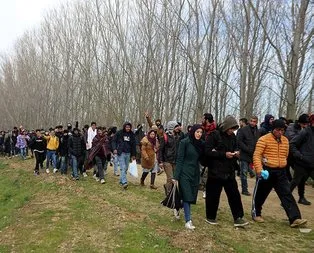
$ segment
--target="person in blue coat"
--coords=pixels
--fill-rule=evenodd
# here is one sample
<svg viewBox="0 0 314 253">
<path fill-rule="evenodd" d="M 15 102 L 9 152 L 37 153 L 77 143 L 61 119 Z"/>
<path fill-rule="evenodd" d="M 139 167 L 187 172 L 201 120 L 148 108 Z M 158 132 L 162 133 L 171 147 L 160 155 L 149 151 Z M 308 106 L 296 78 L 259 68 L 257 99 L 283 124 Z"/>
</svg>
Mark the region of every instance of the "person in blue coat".
<svg viewBox="0 0 314 253">
<path fill-rule="evenodd" d="M 196 203 L 197 197 L 200 178 L 200 171 L 199 158 L 203 155 L 204 151 L 204 142 L 201 138 L 203 133 L 202 126 L 197 124 L 192 126 L 189 136 L 183 139 L 179 144 L 178 150 L 177 152 L 176 167 L 173 179 L 173 183 L 179 185 L 179 191 L 181 195 L 183 202 L 184 214 L 186 223 L 185 224 L 186 229 L 195 229 L 195 227 L 192 223 L 191 216 L 190 205 Z"/>
</svg>

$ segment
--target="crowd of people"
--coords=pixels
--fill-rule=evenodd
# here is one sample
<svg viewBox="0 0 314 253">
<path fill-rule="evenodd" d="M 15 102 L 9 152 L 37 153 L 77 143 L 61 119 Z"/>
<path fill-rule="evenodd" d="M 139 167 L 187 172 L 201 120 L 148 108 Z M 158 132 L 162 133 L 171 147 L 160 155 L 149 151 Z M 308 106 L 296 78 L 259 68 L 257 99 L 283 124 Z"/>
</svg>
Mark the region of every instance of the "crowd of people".
<svg viewBox="0 0 314 253">
<path fill-rule="evenodd" d="M 91 169 L 97 182 L 104 184 L 109 162 L 114 167 L 114 175 L 120 178 L 119 184 L 125 191 L 128 187 L 127 172 L 131 161 L 135 161 L 143 167 L 139 185 L 144 186 L 146 178 L 150 173 L 150 187 L 153 191 L 158 188 L 155 184 L 156 175 L 163 173 L 167 176 L 164 186 L 165 196 L 169 195 L 174 185 L 178 186 L 182 201 L 186 229 L 195 229 L 191 216 L 191 205 L 196 203 L 199 189 L 202 188 L 205 201 L 206 222 L 212 225 L 218 224 L 217 215 L 221 192 L 225 190 L 233 218 L 235 227 L 244 227 L 250 223 L 245 219 L 241 196 L 250 196 L 247 177 L 257 177 L 252 199 L 252 219 L 256 222 L 266 222 L 261 213 L 263 205 L 271 190 L 275 190 L 288 217 L 291 228 L 304 225 L 307 221 L 302 218 L 297 203 L 292 194 L 293 190 L 298 187 L 299 198 L 298 203 L 306 206 L 312 203 L 305 198 L 305 185 L 308 178 L 314 178 L 314 115 L 301 114 L 296 122 L 290 122 L 284 118 L 275 119 L 272 115 L 267 114 L 258 129 L 258 117 L 253 116 L 249 119 L 241 118 L 239 122 L 232 116 L 227 116 L 220 124 L 216 123 L 211 113 L 204 113 L 201 124 L 188 125 L 186 133 L 183 131 L 181 122 L 169 121 L 164 127 L 160 119 L 153 121 L 150 115 L 145 114 L 149 129 L 146 133 L 143 128 L 143 124 L 138 124 L 134 130 L 130 122 L 126 122 L 119 131 L 117 127 L 100 127 L 94 122 L 79 129 L 77 124 L 73 129 L 70 123 L 65 130 L 61 124 L 46 131 L 40 128 L 29 132 L 21 126 L 10 131 L 0 133 L 0 151 L 2 156 L 10 158 L 19 155 L 23 160 L 29 155 L 35 157 L 34 176 L 43 173 L 54 173 L 67 174 L 70 168 L 72 179 L 78 180 L 82 177 L 87 177 L 87 170 Z M 236 178 L 237 173 L 241 180 L 241 194 L 238 188 Z M 180 209 L 174 209 L 174 217 L 180 219 Z"/>
</svg>

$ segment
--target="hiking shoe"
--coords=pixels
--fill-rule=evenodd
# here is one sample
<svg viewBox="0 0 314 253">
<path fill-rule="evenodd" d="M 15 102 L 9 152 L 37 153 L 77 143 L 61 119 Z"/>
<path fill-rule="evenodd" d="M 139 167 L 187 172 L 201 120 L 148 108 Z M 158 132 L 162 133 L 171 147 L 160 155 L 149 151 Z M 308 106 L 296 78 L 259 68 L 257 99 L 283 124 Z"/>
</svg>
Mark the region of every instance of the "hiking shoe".
<svg viewBox="0 0 314 253">
<path fill-rule="evenodd" d="M 50 172 L 50 170 L 48 169 L 46 169 L 46 173 L 49 174 Z"/>
<path fill-rule="evenodd" d="M 294 222 L 290 224 L 290 227 L 293 228 L 298 227 L 302 225 L 304 225 L 308 222 L 307 221 L 306 219 L 297 219 L 293 221 Z"/>
<path fill-rule="evenodd" d="M 243 227 L 249 224 L 250 223 L 242 218 L 237 218 L 234 222 L 234 227 Z"/>
<path fill-rule="evenodd" d="M 58 169 L 54 168 L 53 170 L 53 174 L 54 173 L 58 172 Z"/>
<path fill-rule="evenodd" d="M 128 185 L 129 184 L 126 183 L 122 184 L 123 189 L 125 189 L 125 191 L 128 187 Z"/>
<path fill-rule="evenodd" d="M 203 191 L 203 199 L 206 199 L 206 191 Z"/>
<path fill-rule="evenodd" d="M 154 185 L 152 184 L 151 183 L 150 188 L 156 190 L 158 188 Z"/>
<path fill-rule="evenodd" d="M 175 219 L 179 220 L 180 218 L 180 211 L 176 209 L 173 209 L 173 211 Z"/>
<path fill-rule="evenodd" d="M 306 198 L 300 198 L 298 202 L 300 204 L 307 205 L 311 205 L 311 201 L 310 203 Z"/>
<path fill-rule="evenodd" d="M 216 225 L 219 223 L 214 219 L 205 219 L 205 222 L 212 225 Z"/>
<path fill-rule="evenodd" d="M 104 184 L 105 182 L 104 178 L 103 180 L 102 178 L 100 181 L 101 184 Z"/>
<path fill-rule="evenodd" d="M 258 223 L 264 223 L 264 219 L 260 216 L 255 216 L 257 217 L 253 217 L 253 220 Z"/>
<path fill-rule="evenodd" d="M 86 172 L 84 172 L 82 173 L 83 177 L 87 177 L 88 176 Z"/>
<path fill-rule="evenodd" d="M 185 228 L 192 230 L 196 229 L 195 228 L 195 225 L 194 227 L 191 220 L 185 223 Z"/>
<path fill-rule="evenodd" d="M 251 195 L 248 191 L 244 191 L 243 193 L 242 191 L 242 195 L 248 196 L 252 196 Z"/>
</svg>

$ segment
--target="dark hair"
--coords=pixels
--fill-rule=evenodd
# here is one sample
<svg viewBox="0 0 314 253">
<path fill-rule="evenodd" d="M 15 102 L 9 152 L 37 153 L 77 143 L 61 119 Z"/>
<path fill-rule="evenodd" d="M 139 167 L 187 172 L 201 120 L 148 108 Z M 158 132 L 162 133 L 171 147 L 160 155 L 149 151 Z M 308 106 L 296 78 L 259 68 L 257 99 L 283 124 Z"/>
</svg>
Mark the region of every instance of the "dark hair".
<svg viewBox="0 0 314 253">
<path fill-rule="evenodd" d="M 203 115 L 205 120 L 208 120 L 211 124 L 214 120 L 213 119 L 213 115 L 210 113 L 204 113 L 204 115 Z"/>
<path fill-rule="evenodd" d="M 94 122 L 91 122 L 91 126 L 94 125 L 96 125 L 96 122 L 92 121 Z"/>
<path fill-rule="evenodd" d="M 37 131 L 41 132 L 41 129 L 37 129 L 34 131 L 39 132 Z"/>
<path fill-rule="evenodd" d="M 244 122 L 246 125 L 248 122 L 247 118 L 241 118 L 240 121 Z"/>
</svg>

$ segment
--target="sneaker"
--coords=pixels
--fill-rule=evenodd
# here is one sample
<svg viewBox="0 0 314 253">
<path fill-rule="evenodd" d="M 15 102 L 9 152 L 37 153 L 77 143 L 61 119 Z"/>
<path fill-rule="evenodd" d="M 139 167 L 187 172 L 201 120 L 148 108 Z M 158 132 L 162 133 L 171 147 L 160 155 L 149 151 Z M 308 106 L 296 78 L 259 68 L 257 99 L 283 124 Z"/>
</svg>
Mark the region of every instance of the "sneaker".
<svg viewBox="0 0 314 253">
<path fill-rule="evenodd" d="M 203 191 L 203 199 L 206 199 L 206 191 Z"/>
<path fill-rule="evenodd" d="M 97 179 L 97 175 L 95 174 L 93 174 L 93 178 L 96 180 Z"/>
<path fill-rule="evenodd" d="M 205 223 L 206 222 L 209 224 L 213 225 L 217 225 L 219 223 L 214 219 L 205 219 Z"/>
<path fill-rule="evenodd" d="M 82 173 L 83 177 L 87 177 L 88 176 L 86 172 L 84 172 Z"/>
<path fill-rule="evenodd" d="M 306 198 L 302 197 L 304 198 L 300 198 L 298 202 L 300 204 L 307 205 L 311 205 L 311 201 L 310 203 Z"/>
<path fill-rule="evenodd" d="M 234 222 L 234 227 L 243 227 L 249 224 L 249 222 L 245 220 L 244 219 L 239 217 L 240 218 L 237 218 Z"/>
<path fill-rule="evenodd" d="M 253 217 L 253 220 L 258 223 L 264 223 L 264 219 L 260 216 L 255 216 L 257 217 Z"/>
<path fill-rule="evenodd" d="M 46 173 L 49 174 L 50 173 L 49 169 L 46 169 Z"/>
<path fill-rule="evenodd" d="M 100 181 L 99 177 L 96 177 L 96 182 L 99 182 Z"/>
<path fill-rule="evenodd" d="M 180 218 L 180 211 L 176 209 L 173 209 L 175 219 L 179 220 Z"/>
<path fill-rule="evenodd" d="M 53 170 L 53 174 L 54 173 L 58 172 L 58 169 L 54 168 Z"/>
<path fill-rule="evenodd" d="M 191 220 L 185 223 L 185 228 L 192 230 L 196 229 L 195 228 L 195 225 L 194 227 Z"/>
<path fill-rule="evenodd" d="M 305 219 L 298 219 L 294 220 L 294 222 L 290 224 L 291 229 L 292 228 L 299 227 L 302 225 L 305 225 L 307 222 L 307 220 Z"/>
<path fill-rule="evenodd" d="M 114 173 L 115 176 L 120 176 L 119 173 Z"/>
<path fill-rule="evenodd" d="M 251 195 L 248 191 L 244 191 L 243 193 L 242 191 L 242 195 L 248 196 L 252 196 Z"/>
<path fill-rule="evenodd" d="M 34 171 L 34 175 L 37 176 L 39 175 L 39 171 Z"/>
<path fill-rule="evenodd" d="M 128 187 L 128 185 L 129 184 L 126 183 L 122 184 L 123 189 L 125 189 L 125 191 Z"/>
<path fill-rule="evenodd" d="M 150 184 L 150 188 L 156 190 L 158 188 L 156 186 L 152 184 L 151 186 Z"/>
<path fill-rule="evenodd" d="M 101 184 L 104 184 L 105 182 L 104 178 L 103 180 L 102 178 L 100 181 Z"/>
</svg>

